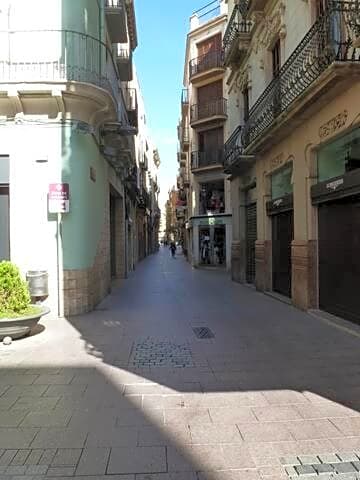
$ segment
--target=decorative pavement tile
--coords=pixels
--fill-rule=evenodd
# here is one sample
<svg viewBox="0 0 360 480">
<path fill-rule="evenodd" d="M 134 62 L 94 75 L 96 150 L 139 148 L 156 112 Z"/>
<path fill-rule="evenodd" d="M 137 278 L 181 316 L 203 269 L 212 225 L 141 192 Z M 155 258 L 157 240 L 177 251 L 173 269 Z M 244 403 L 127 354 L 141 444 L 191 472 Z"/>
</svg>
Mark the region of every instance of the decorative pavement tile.
<svg viewBox="0 0 360 480">
<path fill-rule="evenodd" d="M 325 480 L 331 479 L 338 480 L 360 480 L 360 452 L 348 452 L 350 453 L 312 455 L 300 455 L 296 457 L 284 457 L 279 460 L 282 464 L 289 479 L 294 480 L 304 480 L 314 478 Z"/>
<path fill-rule="evenodd" d="M 175 343 L 171 341 L 160 341 L 154 340 L 149 337 L 144 340 L 137 342 L 134 346 L 132 355 L 129 361 L 130 365 L 137 368 L 156 367 L 162 366 L 166 367 L 179 368 L 194 367 L 194 363 L 192 358 L 191 351 L 187 343 Z"/>
</svg>

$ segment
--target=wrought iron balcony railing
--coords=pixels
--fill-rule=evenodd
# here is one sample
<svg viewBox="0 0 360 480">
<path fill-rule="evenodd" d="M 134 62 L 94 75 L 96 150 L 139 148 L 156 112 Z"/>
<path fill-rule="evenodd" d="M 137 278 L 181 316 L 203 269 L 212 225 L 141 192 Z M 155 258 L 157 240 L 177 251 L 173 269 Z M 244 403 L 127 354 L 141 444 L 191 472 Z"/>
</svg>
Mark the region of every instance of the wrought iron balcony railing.
<svg viewBox="0 0 360 480">
<path fill-rule="evenodd" d="M 190 78 L 194 77 L 194 76 L 199 74 L 204 73 L 212 69 L 223 69 L 223 55 L 222 50 L 214 50 L 193 59 L 189 63 L 189 74 Z"/>
<path fill-rule="evenodd" d="M 116 48 L 115 49 L 115 54 L 117 58 L 118 59 L 123 61 L 126 60 L 130 60 L 132 55 L 131 49 L 130 49 L 129 45 L 127 45 L 117 44 Z"/>
<path fill-rule="evenodd" d="M 238 5 L 240 13 L 243 19 L 245 19 L 246 18 L 248 13 L 251 0 L 239 0 Z"/>
<path fill-rule="evenodd" d="M 221 11 L 220 2 L 220 0 L 214 0 L 209 3 L 195 12 L 194 13 L 193 15 L 196 15 L 199 21 L 199 24 L 202 24 L 220 15 Z"/>
<path fill-rule="evenodd" d="M 0 32 L 0 42 L 2 47 L 0 53 L 0 83 L 49 82 L 64 82 L 73 81 L 92 84 L 107 90 L 117 100 L 119 95 L 119 75 L 111 51 L 104 43 L 89 35 L 69 30 L 35 30 L 33 31 L 6 31 Z"/>
<path fill-rule="evenodd" d="M 235 5 L 228 23 L 228 25 L 223 38 L 223 57 L 225 65 L 229 60 L 231 52 L 235 50 L 238 54 L 238 44 L 240 35 L 245 34 L 249 34 L 252 26 L 252 22 L 245 20 L 243 15 L 239 4 Z"/>
<path fill-rule="evenodd" d="M 122 8 L 123 4 L 123 0 L 105 0 L 105 7 L 108 8 Z"/>
<path fill-rule="evenodd" d="M 242 126 L 239 125 L 234 131 L 225 144 L 224 149 L 224 167 L 225 173 L 231 173 L 231 169 L 239 158 L 243 151 L 242 138 L 241 139 L 242 130 Z"/>
<path fill-rule="evenodd" d="M 329 7 L 326 13 L 317 20 L 280 70 L 279 74 L 268 86 L 252 108 L 244 128 L 242 138 L 244 147 L 248 146 L 272 127 L 280 115 L 288 110 L 295 100 L 299 99 L 320 76 L 324 72 L 334 63 L 355 63 L 360 62 L 360 2 L 356 0 L 330 0 Z"/>
<path fill-rule="evenodd" d="M 178 138 L 180 142 L 180 146 L 183 147 L 185 143 L 187 145 L 189 142 L 189 128 L 180 124 L 178 127 Z"/>
<path fill-rule="evenodd" d="M 204 168 L 211 166 L 222 165 L 223 163 L 223 151 L 222 147 L 217 149 L 210 150 L 204 151 L 195 151 L 191 153 L 191 166 L 192 170 Z"/>
<path fill-rule="evenodd" d="M 216 116 L 220 116 L 227 117 L 227 100 L 224 98 L 219 98 L 205 103 L 195 104 L 191 106 L 190 115 L 190 121 L 195 122 L 200 120 L 204 120 Z"/>
</svg>

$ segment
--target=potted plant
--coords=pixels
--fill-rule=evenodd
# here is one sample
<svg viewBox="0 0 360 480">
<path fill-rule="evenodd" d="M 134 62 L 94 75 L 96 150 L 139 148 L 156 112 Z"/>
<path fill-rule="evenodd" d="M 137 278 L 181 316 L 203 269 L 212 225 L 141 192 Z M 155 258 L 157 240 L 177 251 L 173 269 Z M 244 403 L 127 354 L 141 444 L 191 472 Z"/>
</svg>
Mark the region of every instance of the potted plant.
<svg viewBox="0 0 360 480">
<path fill-rule="evenodd" d="M 20 338 L 30 333 L 31 329 L 37 324 L 41 317 L 50 311 L 47 307 L 39 305 L 32 305 L 28 288 L 27 283 L 21 278 L 19 270 L 15 265 L 8 261 L 0 261 L 0 341 L 7 337 L 14 339 Z"/>
</svg>

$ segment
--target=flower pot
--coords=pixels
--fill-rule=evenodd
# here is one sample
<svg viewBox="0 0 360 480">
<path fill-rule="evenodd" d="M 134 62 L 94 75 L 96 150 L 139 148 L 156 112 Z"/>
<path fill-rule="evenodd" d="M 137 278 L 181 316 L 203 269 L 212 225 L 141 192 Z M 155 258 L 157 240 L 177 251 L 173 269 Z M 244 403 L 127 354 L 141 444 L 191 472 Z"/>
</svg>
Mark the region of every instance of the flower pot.
<svg viewBox="0 0 360 480">
<path fill-rule="evenodd" d="M 21 317 L 14 318 L 10 319 L 0 319 L 0 342 L 6 337 L 10 337 L 13 339 L 17 339 L 28 335 L 31 331 L 37 324 L 42 316 L 48 314 L 51 310 L 45 306 L 31 305 L 40 309 L 39 312 Z"/>
</svg>

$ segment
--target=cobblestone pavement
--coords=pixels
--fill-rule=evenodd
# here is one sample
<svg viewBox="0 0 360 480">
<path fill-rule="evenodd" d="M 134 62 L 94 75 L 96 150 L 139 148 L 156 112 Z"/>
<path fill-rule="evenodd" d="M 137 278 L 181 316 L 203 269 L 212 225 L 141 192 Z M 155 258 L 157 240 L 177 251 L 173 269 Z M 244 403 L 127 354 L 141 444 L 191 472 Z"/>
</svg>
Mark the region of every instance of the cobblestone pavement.
<svg viewBox="0 0 360 480">
<path fill-rule="evenodd" d="M 144 261 L 133 275 L 118 288 L 92 313 L 72 319 L 44 318 L 45 330 L 6 347 L 0 344 L 0 480 L 80 479 L 137 480 L 269 480 L 318 478 L 324 480 L 334 478 L 349 480 L 360 476 L 360 327 L 341 321 L 335 323 L 306 314 L 250 288 L 232 283 L 224 272 L 191 269 L 182 257 L 172 260 L 166 250 Z M 195 327 L 209 327 L 215 336 L 211 339 L 197 338 L 194 332 Z"/>
</svg>

